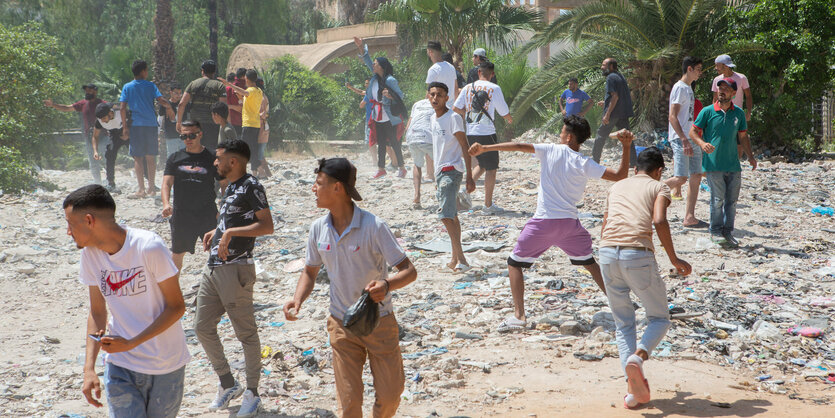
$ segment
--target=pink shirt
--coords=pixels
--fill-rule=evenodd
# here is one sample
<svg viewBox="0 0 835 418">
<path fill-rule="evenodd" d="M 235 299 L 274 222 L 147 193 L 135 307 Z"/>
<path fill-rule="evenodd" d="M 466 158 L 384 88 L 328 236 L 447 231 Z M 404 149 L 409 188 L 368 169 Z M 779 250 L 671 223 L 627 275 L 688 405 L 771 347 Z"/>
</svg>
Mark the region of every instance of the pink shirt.
<svg viewBox="0 0 835 418">
<path fill-rule="evenodd" d="M 744 90 L 750 88 L 746 75 L 736 72 L 735 71 L 731 77 L 737 84 L 737 91 L 735 97 L 733 98 L 733 102 L 737 107 L 743 108 Z M 722 75 L 718 75 L 713 79 L 711 91 L 718 92 L 717 82 L 727 77 Z"/>
</svg>

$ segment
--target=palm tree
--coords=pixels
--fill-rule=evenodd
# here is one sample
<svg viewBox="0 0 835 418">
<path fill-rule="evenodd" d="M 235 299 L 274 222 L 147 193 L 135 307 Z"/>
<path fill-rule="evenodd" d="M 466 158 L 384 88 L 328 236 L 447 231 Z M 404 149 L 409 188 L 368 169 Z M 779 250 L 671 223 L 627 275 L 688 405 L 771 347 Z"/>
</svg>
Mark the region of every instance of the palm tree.
<svg viewBox="0 0 835 418">
<path fill-rule="evenodd" d="M 209 27 L 210 31 L 209 36 L 210 57 L 216 64 L 218 61 L 218 23 L 217 0 L 208 0 Z"/>
<path fill-rule="evenodd" d="M 176 78 L 175 54 L 173 38 L 174 23 L 170 0 L 157 0 L 157 6 L 154 18 L 155 32 L 156 37 L 153 42 L 154 69 L 154 76 L 156 80 L 164 82 L 173 82 Z"/>
<path fill-rule="evenodd" d="M 541 98 L 563 87 L 570 76 L 585 79 L 593 92 L 602 88 L 602 82 L 597 72 L 603 59 L 610 56 L 617 59 L 629 82 L 636 108 L 637 121 L 644 126 L 665 126 L 668 95 L 677 75 L 681 74 L 680 65 L 682 57 L 689 55 L 703 58 L 705 70 L 712 68 L 713 58 L 722 53 L 734 54 L 766 50 L 755 43 L 731 42 L 727 36 L 729 25 L 726 0 L 599 0 L 573 9 L 561 16 L 533 37 L 522 49 L 522 54 L 558 41 L 568 42 L 570 46 L 547 61 L 540 72 L 527 83 L 512 106 L 513 117 L 521 117 Z M 738 6 L 747 4 L 749 0 L 741 0 Z"/>
<path fill-rule="evenodd" d="M 520 39 L 521 32 L 534 30 L 538 28 L 542 15 L 539 11 L 521 7 L 508 6 L 506 0 L 394 0 L 383 5 L 371 14 L 370 20 L 395 22 L 398 26 L 398 32 L 407 37 L 406 41 L 416 44 L 430 40 L 438 40 L 452 56 L 456 66 L 460 66 L 463 59 L 463 51 L 477 42 L 483 45 L 490 45 L 502 51 L 509 51 Z"/>
</svg>

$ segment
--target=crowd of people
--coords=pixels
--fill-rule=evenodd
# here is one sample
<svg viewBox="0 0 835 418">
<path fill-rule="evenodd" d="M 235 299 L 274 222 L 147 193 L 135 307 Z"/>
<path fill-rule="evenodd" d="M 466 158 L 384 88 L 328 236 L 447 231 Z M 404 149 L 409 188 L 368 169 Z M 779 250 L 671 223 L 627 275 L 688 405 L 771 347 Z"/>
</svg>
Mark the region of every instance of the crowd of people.
<svg viewBox="0 0 835 418">
<path fill-rule="evenodd" d="M 173 85 L 168 99 L 147 78 L 147 63 L 136 60 L 132 69 L 136 79 L 124 86 L 118 105 L 97 100 L 95 86 L 85 85 L 86 100 L 68 106 L 45 103 L 60 110 L 81 112 L 90 135 L 90 159 L 95 183 L 70 192 L 63 204 L 69 233 L 81 251 L 80 281 L 88 287 L 91 302 L 82 392 L 90 404 L 102 406 L 102 386 L 111 416 L 176 416 L 183 396 L 184 369 L 190 360 L 181 320 L 185 306 L 178 279 L 186 252 L 194 254 L 197 242 L 208 255 L 196 299 L 194 330 L 218 378 L 217 394 L 206 409 L 217 412 L 242 397 L 238 417 L 255 416 L 260 408 L 261 347 L 253 305 L 255 238 L 272 234 L 274 227 L 266 191 L 256 175 L 266 163 L 260 146 L 268 107 L 256 71 L 244 69 L 217 79 L 215 62 L 205 61 L 200 76 L 183 90 Z M 670 93 L 669 130 L 674 152 L 674 175 L 662 182 L 666 162 L 657 147 L 637 151 L 628 125 L 633 109 L 628 84 L 612 57 L 603 61 L 601 70 L 607 81 L 602 116 L 590 157 L 579 152 L 593 133 L 585 116 L 593 103 L 574 78 L 558 100 L 564 116 L 558 144 L 532 144 L 498 141 L 495 114 L 513 123 L 494 70 L 483 49 L 475 49 L 467 81 L 444 57 L 440 42 L 430 40 L 425 51 L 433 63 L 426 76 L 426 96 L 407 109 L 391 63 L 384 57 L 371 58 L 367 44 L 355 37 L 360 57 L 371 72 L 365 90 L 348 87 L 364 97 L 366 137 L 378 167 L 371 180 L 385 176 L 387 154 L 401 177 L 406 177 L 401 141 L 404 135 L 413 161 L 414 208 L 421 208 L 421 184 L 435 183 L 436 212 L 452 244 L 449 272 L 465 272 L 471 268 L 462 249 L 460 209 L 483 173 L 484 213 L 494 215 L 504 212 L 493 200 L 500 152 L 533 153 L 541 166 L 535 214 L 525 225 L 507 261 L 513 313 L 495 328 L 500 333 L 526 330 L 524 271 L 553 246 L 563 250 L 571 264 L 584 267 L 607 298 L 617 327 L 616 339 L 627 387 L 623 406 L 634 409 L 652 398 L 642 367 L 670 327 L 665 288 L 656 264 L 653 229 L 677 273 L 688 276 L 692 267 L 677 255 L 666 215 L 675 188 L 690 182 L 684 227 L 708 227 L 716 242 L 738 246 L 732 234 L 740 181 L 740 152 L 757 168 L 746 132 L 751 103 L 744 76 L 735 72 L 729 56 L 718 56 L 715 102 L 696 113 L 692 85 L 702 74 L 702 60 L 684 57 L 681 76 Z M 328 212 L 310 224 L 305 261 L 294 295 L 282 307 L 287 320 L 296 320 L 323 266 L 328 270 L 330 303 L 327 327 L 332 353 L 336 399 L 342 416 L 363 416 L 363 365 L 369 360 L 375 388 L 374 416 L 395 416 L 405 381 L 392 293 L 417 280 L 418 272 L 384 220 L 358 205 L 357 168 L 346 158 L 320 158 L 313 168 L 315 206 Z M 154 196 L 155 165 L 160 143 L 168 148 L 161 189 L 162 215 L 171 219 L 170 246 L 155 233 L 117 224 L 113 167 L 118 150 L 127 143 L 139 189 L 132 197 Z M 610 181 L 596 259 L 591 234 L 579 222 L 577 208 L 590 178 Z M 366 336 L 355 333 L 345 321 L 349 308 L 364 294 L 379 306 L 379 323 Z M 232 372 L 216 327 L 225 312 L 244 353 L 245 370 L 242 382 Z M 696 195 L 703 171 L 710 186 L 710 223 L 695 219 Z M 613 138 L 622 145 L 618 167 L 599 165 L 604 144 Z M 635 308 L 629 293 L 636 293 L 646 311 L 648 325 L 639 340 L 636 331 Z M 103 150 L 107 163 L 105 187 L 94 176 Z M 103 386 L 94 368 L 99 350 L 106 351 Z M 734 103 L 741 88 L 749 99 L 747 113 Z M 111 142 L 102 150 L 101 132 L 107 132 Z"/>
</svg>

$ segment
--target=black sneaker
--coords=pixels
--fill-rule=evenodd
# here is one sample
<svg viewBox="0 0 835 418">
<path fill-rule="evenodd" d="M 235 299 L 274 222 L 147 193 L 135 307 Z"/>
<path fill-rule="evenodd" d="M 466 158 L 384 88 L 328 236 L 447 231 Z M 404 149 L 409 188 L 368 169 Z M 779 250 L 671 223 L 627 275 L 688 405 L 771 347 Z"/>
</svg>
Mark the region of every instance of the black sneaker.
<svg viewBox="0 0 835 418">
<path fill-rule="evenodd" d="M 740 244 L 739 243 L 732 235 L 731 233 L 726 233 L 728 234 L 723 234 L 724 239 L 725 238 L 727 246 L 733 248 L 738 248 Z"/>
</svg>

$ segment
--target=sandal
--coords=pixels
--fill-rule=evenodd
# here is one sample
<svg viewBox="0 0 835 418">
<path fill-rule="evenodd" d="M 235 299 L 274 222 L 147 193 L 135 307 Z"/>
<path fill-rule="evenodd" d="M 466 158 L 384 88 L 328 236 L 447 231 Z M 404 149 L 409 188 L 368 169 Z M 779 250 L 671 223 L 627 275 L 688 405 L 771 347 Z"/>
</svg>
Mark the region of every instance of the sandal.
<svg viewBox="0 0 835 418">
<path fill-rule="evenodd" d="M 647 403 L 651 399 L 649 386 L 647 381 L 644 376 L 642 369 L 643 360 L 633 354 L 628 360 L 625 369 L 629 391 L 635 398 L 638 403 Z"/>
<path fill-rule="evenodd" d="M 497 328 L 496 331 L 500 333 L 507 333 L 512 332 L 523 331 L 526 326 L 526 322 L 518 319 L 512 316 L 509 316 L 502 321 Z"/>
<path fill-rule="evenodd" d="M 472 267 L 468 265 L 462 263 L 458 263 L 452 270 L 456 273 L 463 273 L 469 271 Z"/>
<path fill-rule="evenodd" d="M 127 198 L 130 199 L 139 199 L 144 198 L 147 196 L 145 192 L 138 192 L 140 191 L 133 193 L 128 195 Z"/>
</svg>

